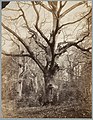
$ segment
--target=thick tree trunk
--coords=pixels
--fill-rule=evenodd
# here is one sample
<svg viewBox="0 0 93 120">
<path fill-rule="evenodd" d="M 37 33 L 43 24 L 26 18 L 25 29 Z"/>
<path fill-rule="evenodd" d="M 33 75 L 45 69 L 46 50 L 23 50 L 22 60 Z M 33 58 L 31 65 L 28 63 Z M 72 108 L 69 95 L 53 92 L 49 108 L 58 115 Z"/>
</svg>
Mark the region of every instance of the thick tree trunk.
<svg viewBox="0 0 93 120">
<path fill-rule="evenodd" d="M 45 103 L 49 103 L 50 101 L 50 94 L 52 96 L 53 93 L 52 92 L 53 86 L 54 76 L 49 73 L 47 73 L 44 75 L 45 87 L 45 97 L 44 101 Z"/>
</svg>

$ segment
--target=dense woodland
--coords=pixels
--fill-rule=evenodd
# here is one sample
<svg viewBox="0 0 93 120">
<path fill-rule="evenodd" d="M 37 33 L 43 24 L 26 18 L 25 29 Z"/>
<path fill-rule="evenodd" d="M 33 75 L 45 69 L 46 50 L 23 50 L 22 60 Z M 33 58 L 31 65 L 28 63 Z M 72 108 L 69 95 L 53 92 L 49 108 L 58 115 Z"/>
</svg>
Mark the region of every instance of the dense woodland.
<svg viewBox="0 0 93 120">
<path fill-rule="evenodd" d="M 60 118 L 90 118 L 92 113 L 91 110 L 92 100 L 91 102 L 92 90 L 92 56 L 91 52 L 92 46 L 92 10 L 91 1 L 89 2 L 80 1 L 71 3 L 73 1 L 55 1 L 51 2 L 49 1 L 25 2 L 10 2 L 6 7 L 2 9 L 2 109 L 4 117 L 33 117 Z M 4 47 L 10 42 L 11 49 L 9 51 Z M 79 12 L 80 6 L 84 9 Z M 72 12 L 76 10 L 76 13 Z M 70 16 L 73 14 L 72 18 Z"/>
</svg>

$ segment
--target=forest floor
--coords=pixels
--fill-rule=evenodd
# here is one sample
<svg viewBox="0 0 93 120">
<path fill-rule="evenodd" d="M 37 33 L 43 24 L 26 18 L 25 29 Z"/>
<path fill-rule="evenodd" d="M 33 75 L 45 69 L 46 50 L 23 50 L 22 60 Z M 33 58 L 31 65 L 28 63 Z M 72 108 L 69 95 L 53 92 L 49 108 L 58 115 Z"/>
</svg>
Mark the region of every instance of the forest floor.
<svg viewBox="0 0 93 120">
<path fill-rule="evenodd" d="M 6 118 L 91 118 L 92 114 L 92 112 L 90 108 L 92 108 L 88 105 L 87 104 L 85 108 L 84 105 L 82 108 L 81 105 L 74 104 L 64 103 L 60 105 L 54 106 L 49 106 L 45 107 L 47 106 L 39 107 L 27 107 L 15 109 L 15 107 L 10 107 L 13 105 L 13 101 L 12 101 L 6 106 L 3 101 L 3 117 Z"/>
</svg>

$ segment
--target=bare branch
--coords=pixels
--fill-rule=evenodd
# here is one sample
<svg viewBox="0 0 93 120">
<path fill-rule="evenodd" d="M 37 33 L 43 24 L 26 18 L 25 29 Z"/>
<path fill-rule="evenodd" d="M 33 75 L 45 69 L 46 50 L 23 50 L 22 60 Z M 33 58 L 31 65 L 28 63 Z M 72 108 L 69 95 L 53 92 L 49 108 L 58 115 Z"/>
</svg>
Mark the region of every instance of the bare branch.
<svg viewBox="0 0 93 120">
<path fill-rule="evenodd" d="M 22 13 L 22 16 L 25 22 L 26 26 L 29 31 L 37 36 L 37 33 L 29 27 L 27 20 L 25 16 L 25 14 L 23 10 L 18 3 L 18 6 L 20 9 Z"/>
<path fill-rule="evenodd" d="M 2 23 L 2 26 L 12 34 L 23 44 L 26 49 L 27 49 L 28 53 L 32 55 L 33 54 L 28 45 L 25 43 L 23 39 L 12 30 L 6 26 Z"/>
<path fill-rule="evenodd" d="M 11 38 L 11 40 L 15 45 L 16 43 L 16 45 L 20 51 L 20 45 Z"/>
<path fill-rule="evenodd" d="M 2 26 L 12 34 L 23 44 L 30 56 L 36 63 L 40 68 L 43 72 L 44 71 L 44 67 L 40 62 L 35 56 L 33 52 L 31 50 L 29 46 L 25 43 L 23 39 L 19 36 L 12 30 L 6 26 L 2 23 Z"/>
<path fill-rule="evenodd" d="M 60 15 L 60 19 L 65 16 L 65 15 L 73 10 L 79 6 L 85 3 L 81 2 L 80 2 L 72 6 L 65 11 Z"/>
<path fill-rule="evenodd" d="M 36 40 L 35 39 L 36 44 L 46 52 L 46 46 L 45 46 L 40 42 Z"/>
<path fill-rule="evenodd" d="M 18 57 L 30 57 L 30 55 L 28 54 L 19 54 L 7 53 L 3 51 L 2 54 L 7 56 Z"/>
<path fill-rule="evenodd" d="M 36 13 L 37 17 L 36 21 L 36 25 L 38 28 L 39 19 L 39 15 L 38 11 L 35 6 L 34 2 L 32 2 L 32 5 Z"/>
<path fill-rule="evenodd" d="M 40 29 L 36 26 L 35 27 L 40 34 L 42 36 L 49 46 L 50 46 L 50 43 L 48 39 L 47 38 Z"/>
<path fill-rule="evenodd" d="M 60 6 L 57 14 L 59 18 L 60 14 L 60 13 L 63 7 L 66 5 L 67 1 L 66 0 L 62 6 L 62 1 L 60 1 Z"/>
<path fill-rule="evenodd" d="M 62 9 L 62 1 L 60 1 L 60 6 L 58 11 L 57 14 L 58 18 L 60 15 L 60 13 Z"/>
<path fill-rule="evenodd" d="M 36 24 L 35 27 L 36 29 L 44 39 L 47 43 L 50 47 L 50 43 L 48 39 L 47 38 L 39 28 L 38 26 L 39 18 L 39 14 L 35 6 L 34 2 L 32 2 L 32 4 L 37 16 Z"/>
<path fill-rule="evenodd" d="M 91 51 L 92 47 L 87 48 L 83 48 L 78 45 L 78 43 L 83 42 L 81 41 L 85 39 L 84 38 L 79 42 L 65 42 L 68 43 L 64 46 L 60 48 L 59 52 L 58 52 L 54 55 L 56 56 L 54 57 L 59 56 L 64 53 L 67 52 L 67 49 L 73 46 L 81 50 L 82 51 L 89 52 L 90 54 L 90 49 Z"/>
<path fill-rule="evenodd" d="M 48 1 L 49 7 L 51 8 L 51 12 L 56 19 L 57 17 L 57 13 L 56 15 L 57 9 L 57 7 L 58 1 Z"/>
<path fill-rule="evenodd" d="M 22 13 L 22 16 L 26 24 L 27 28 L 29 31 L 30 32 L 34 34 L 31 36 L 36 36 L 34 37 L 33 37 L 37 45 L 43 49 L 44 51 L 46 49 L 45 46 L 38 41 L 38 36 L 37 32 L 36 32 L 30 28 L 26 19 L 24 12 L 20 6 L 19 7 L 19 3 L 18 6 L 20 9 Z M 39 15 L 37 9 L 35 7 L 34 3 L 32 2 L 34 8 L 36 12 L 38 17 L 37 16 L 36 24 L 38 27 Z M 44 36 L 43 32 L 41 36 Z M 46 37 L 45 39 L 47 39 Z M 40 31 L 40 33 L 41 33 L 41 32 Z"/>
<path fill-rule="evenodd" d="M 57 10 L 57 4 L 58 4 L 58 1 L 48 1 L 49 6 L 51 7 L 52 12 L 54 12 L 55 10 Z M 54 10 L 54 11 L 53 10 Z"/>
<path fill-rule="evenodd" d="M 79 43 L 84 41 L 85 38 L 89 36 L 90 32 L 88 30 L 88 32 L 81 40 L 77 41 L 77 44 L 79 44 Z"/>
<path fill-rule="evenodd" d="M 20 15 L 19 16 L 15 18 L 11 18 L 11 20 L 16 20 L 20 18 L 21 16 L 22 18 L 22 14 Z"/>
<path fill-rule="evenodd" d="M 87 48 L 83 48 L 76 44 L 72 45 L 74 46 L 81 50 L 81 51 L 90 52 L 90 50 L 93 48 L 91 47 Z"/>
<path fill-rule="evenodd" d="M 57 28 L 58 28 L 58 21 L 55 23 L 56 24 L 56 27 L 55 30 L 53 34 L 54 35 L 54 37 L 53 37 L 53 42 L 51 44 L 50 41 L 47 39 L 47 37 L 43 34 L 43 32 L 39 29 L 39 27 L 38 27 L 38 22 L 39 22 L 39 13 L 38 13 L 38 10 L 36 9 L 36 6 L 35 6 L 34 2 L 32 2 L 33 7 L 37 15 L 37 20 L 36 20 L 36 24 L 35 27 L 39 33 L 44 39 L 47 43 L 49 47 L 48 47 L 51 53 L 52 53 L 52 60 L 51 60 L 51 63 L 52 63 L 51 66 L 53 66 L 54 63 L 54 46 L 55 46 L 55 36 L 57 32 Z M 50 3 L 52 8 L 51 9 L 52 9 L 52 14 L 54 15 L 55 12 L 57 7 L 57 3 L 55 2 L 55 4 L 52 3 Z M 47 50 L 45 49 L 47 54 Z M 53 12 L 53 9 L 55 9 Z M 54 35 L 55 34 L 55 35 Z"/>
<path fill-rule="evenodd" d="M 21 11 L 23 14 L 22 15 L 26 24 L 27 27 L 30 32 L 32 32 L 35 36 L 34 41 L 35 39 L 35 41 L 39 46 L 40 47 L 45 50 L 45 48 L 38 40 L 37 42 L 38 35 L 35 31 L 30 28 L 26 19 L 24 12 L 20 6 L 19 5 L 18 3 L 18 5 Z M 36 24 L 38 27 L 39 15 L 37 9 L 35 7 L 34 3 L 32 2 L 34 8 L 36 12 L 38 17 L 37 18 Z"/>
<path fill-rule="evenodd" d="M 40 1 L 36 1 L 39 2 L 37 4 L 41 5 L 41 6 L 47 10 L 47 11 L 52 12 L 52 10 L 44 4 L 42 4 L 44 3 Z"/>
<path fill-rule="evenodd" d="M 60 26 L 58 29 L 60 29 L 65 26 L 68 25 L 76 23 L 80 21 L 89 15 L 92 11 L 92 8 L 88 13 L 79 19 L 71 22 L 66 23 Z"/>
<path fill-rule="evenodd" d="M 15 11 L 20 11 L 20 9 L 17 9 L 5 8 L 6 10 Z"/>
<path fill-rule="evenodd" d="M 62 8 L 67 4 L 67 1 L 64 1 L 64 5 L 63 3 Z"/>
</svg>

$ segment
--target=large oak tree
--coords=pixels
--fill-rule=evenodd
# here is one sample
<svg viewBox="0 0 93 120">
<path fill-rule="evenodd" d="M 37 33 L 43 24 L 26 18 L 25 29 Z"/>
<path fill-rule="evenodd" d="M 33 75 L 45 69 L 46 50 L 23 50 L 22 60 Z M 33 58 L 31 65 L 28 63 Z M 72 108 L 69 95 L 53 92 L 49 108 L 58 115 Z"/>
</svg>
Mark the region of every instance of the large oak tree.
<svg viewBox="0 0 93 120">
<path fill-rule="evenodd" d="M 62 28 L 66 27 L 66 26 L 75 24 L 80 22 L 87 18 L 91 17 L 91 13 L 92 11 L 91 6 L 84 15 L 80 17 L 75 20 L 69 22 L 63 23 L 60 21 L 75 9 L 79 7 L 80 6 L 88 5 L 88 3 L 84 2 L 76 2 L 76 4 L 66 8 L 68 1 L 47 1 L 48 2 L 40 1 L 32 1 L 30 4 L 30 6 L 34 11 L 33 15 L 34 13 L 36 17 L 35 25 L 33 23 L 34 29 L 29 25 L 25 12 L 20 4 L 20 3 L 21 2 L 17 3 L 19 9 L 17 11 L 21 13 L 17 18 L 14 19 L 18 20 L 21 16 L 25 23 L 25 27 L 30 35 L 30 37 L 29 39 L 34 41 L 36 45 L 40 48 L 42 52 L 40 53 L 44 54 L 44 62 L 42 62 L 39 58 L 38 60 L 37 54 L 40 55 L 39 53 L 40 51 L 36 53 L 33 49 L 23 38 L 12 29 L 8 26 L 2 21 L 2 27 L 9 32 L 16 38 L 16 42 L 18 43 L 18 42 L 21 44 L 18 44 L 24 46 L 24 48 L 26 52 L 22 53 L 9 53 L 2 51 L 3 56 L 4 55 L 16 57 L 28 57 L 32 59 L 35 63 L 39 67 L 43 74 L 45 85 L 45 92 L 46 96 L 45 100 L 47 101 L 48 100 L 49 90 L 49 85 L 54 79 L 55 73 L 59 71 L 59 69 L 60 69 L 58 64 L 56 61 L 56 59 L 60 59 L 59 58 L 62 54 L 66 53 L 69 48 L 74 47 L 84 52 L 91 54 L 91 46 L 87 47 L 88 48 L 83 47 L 80 45 L 85 39 L 89 37 L 91 33 L 87 30 L 86 34 L 83 34 L 83 36 L 81 38 L 74 41 L 65 41 L 59 42 L 59 43 L 56 48 L 56 43 L 58 40 L 58 36 L 61 34 Z M 40 6 L 42 10 L 43 9 L 51 14 L 52 18 L 52 29 L 50 33 L 49 31 L 49 37 L 44 33 L 40 26 L 40 18 L 41 18 L 39 10 Z M 64 7 L 66 9 L 63 11 Z M 89 26 L 87 25 L 86 25 L 87 27 Z M 45 22 L 46 24 L 46 21 Z M 45 42 L 42 42 L 43 41 Z"/>
</svg>

